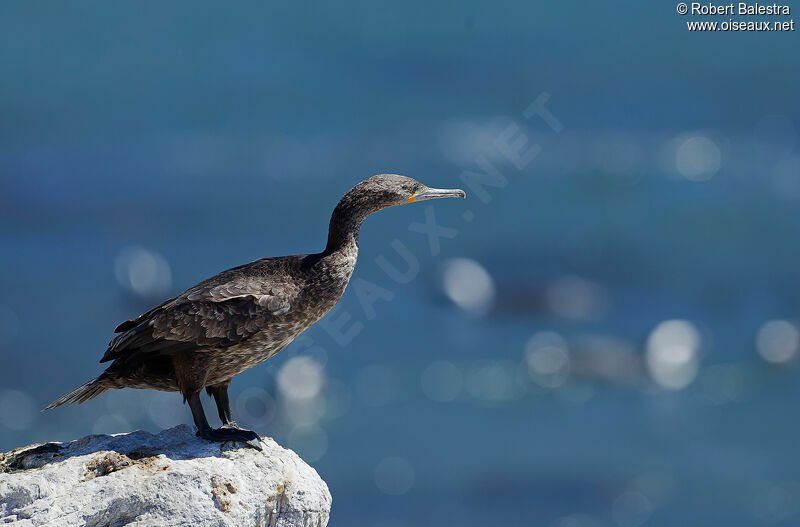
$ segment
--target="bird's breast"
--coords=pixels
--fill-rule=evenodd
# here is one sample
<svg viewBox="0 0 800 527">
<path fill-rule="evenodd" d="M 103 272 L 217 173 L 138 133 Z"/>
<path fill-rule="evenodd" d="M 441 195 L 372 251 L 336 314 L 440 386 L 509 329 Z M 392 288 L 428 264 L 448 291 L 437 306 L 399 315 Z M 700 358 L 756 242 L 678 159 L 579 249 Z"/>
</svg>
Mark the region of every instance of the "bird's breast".
<svg viewBox="0 0 800 527">
<path fill-rule="evenodd" d="M 273 356 L 289 344 L 304 331 L 319 320 L 336 305 L 347 287 L 355 267 L 357 256 L 357 248 L 321 259 L 304 277 L 302 290 L 292 301 L 290 308 L 285 312 L 271 316 L 260 330 L 247 339 L 216 354 L 215 377 L 228 377 L 237 374 Z"/>
</svg>

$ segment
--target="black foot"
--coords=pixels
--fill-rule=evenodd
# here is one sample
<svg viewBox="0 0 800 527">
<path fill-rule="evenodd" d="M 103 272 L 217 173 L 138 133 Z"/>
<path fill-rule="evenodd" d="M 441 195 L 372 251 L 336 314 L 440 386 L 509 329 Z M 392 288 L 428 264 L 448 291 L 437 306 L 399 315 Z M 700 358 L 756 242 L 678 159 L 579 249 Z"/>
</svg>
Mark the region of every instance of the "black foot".
<svg viewBox="0 0 800 527">
<path fill-rule="evenodd" d="M 260 443 L 260 438 L 256 432 L 227 426 L 224 426 L 218 429 L 213 429 L 209 428 L 198 431 L 196 435 L 209 441 L 222 442 L 231 441 L 235 441 L 243 443 L 256 449 L 262 451 Z"/>
</svg>

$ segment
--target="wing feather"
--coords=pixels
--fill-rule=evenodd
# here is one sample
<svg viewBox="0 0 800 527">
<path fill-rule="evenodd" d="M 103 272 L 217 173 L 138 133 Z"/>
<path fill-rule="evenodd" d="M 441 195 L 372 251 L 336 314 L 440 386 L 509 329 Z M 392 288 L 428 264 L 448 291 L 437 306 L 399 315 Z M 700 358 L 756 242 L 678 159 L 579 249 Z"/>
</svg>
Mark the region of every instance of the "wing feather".
<svg viewBox="0 0 800 527">
<path fill-rule="evenodd" d="M 122 359 L 126 361 L 156 354 L 170 354 L 193 349 L 228 347 L 243 341 L 258 332 L 276 318 L 291 312 L 300 290 L 293 280 L 292 257 L 261 260 L 226 271 L 193 287 L 176 297 L 167 301 L 137 318 L 120 324 L 116 331 L 121 333 L 110 342 L 101 362 Z"/>
</svg>

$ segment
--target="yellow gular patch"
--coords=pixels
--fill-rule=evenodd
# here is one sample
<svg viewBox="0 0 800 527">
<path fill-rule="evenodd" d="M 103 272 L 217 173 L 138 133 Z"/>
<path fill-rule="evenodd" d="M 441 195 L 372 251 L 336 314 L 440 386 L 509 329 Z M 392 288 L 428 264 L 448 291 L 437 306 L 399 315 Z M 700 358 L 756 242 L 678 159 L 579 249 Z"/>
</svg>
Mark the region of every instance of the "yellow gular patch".
<svg viewBox="0 0 800 527">
<path fill-rule="evenodd" d="M 415 202 L 416 198 L 416 193 L 413 193 L 408 199 L 407 203 L 411 203 Z"/>
</svg>

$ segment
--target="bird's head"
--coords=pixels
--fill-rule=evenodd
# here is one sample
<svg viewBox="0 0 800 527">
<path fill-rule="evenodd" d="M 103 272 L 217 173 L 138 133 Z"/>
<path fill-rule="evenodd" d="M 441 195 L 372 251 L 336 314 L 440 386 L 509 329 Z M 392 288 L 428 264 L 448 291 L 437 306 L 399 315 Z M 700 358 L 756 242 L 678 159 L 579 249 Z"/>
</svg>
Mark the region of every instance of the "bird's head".
<svg viewBox="0 0 800 527">
<path fill-rule="evenodd" d="M 348 239 L 357 241 L 359 229 L 362 221 L 370 214 L 389 207 L 433 199 L 442 198 L 467 197 L 462 189 L 441 189 L 431 188 L 409 177 L 391 174 L 381 174 L 362 181 L 345 194 L 336 207 L 331 218 L 328 246 L 327 250 L 332 250 Z"/>
<path fill-rule="evenodd" d="M 467 197 L 462 189 L 441 189 L 431 188 L 411 178 L 405 176 L 392 174 L 381 174 L 372 177 L 361 182 L 348 192 L 342 200 L 347 202 L 350 207 L 356 207 L 368 215 L 379 210 L 393 206 L 433 199 L 444 198 Z"/>
</svg>

